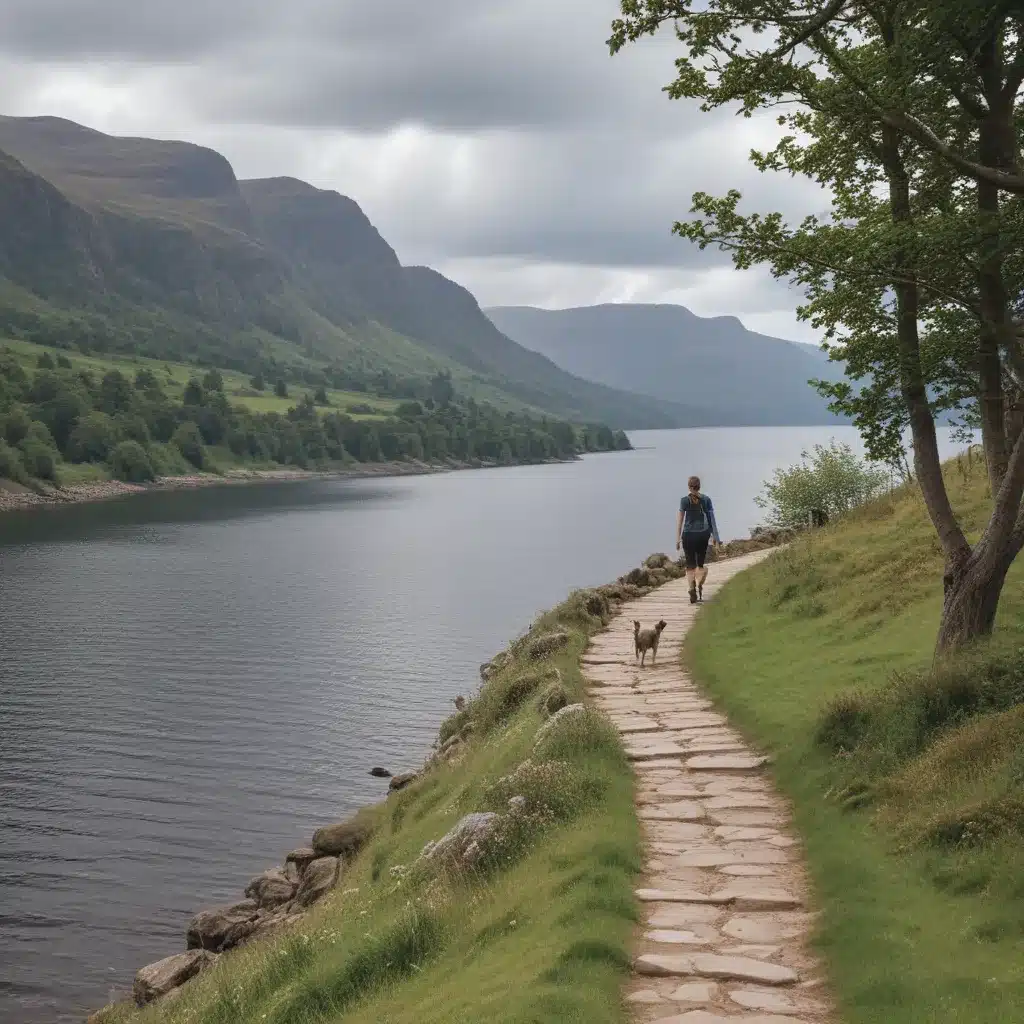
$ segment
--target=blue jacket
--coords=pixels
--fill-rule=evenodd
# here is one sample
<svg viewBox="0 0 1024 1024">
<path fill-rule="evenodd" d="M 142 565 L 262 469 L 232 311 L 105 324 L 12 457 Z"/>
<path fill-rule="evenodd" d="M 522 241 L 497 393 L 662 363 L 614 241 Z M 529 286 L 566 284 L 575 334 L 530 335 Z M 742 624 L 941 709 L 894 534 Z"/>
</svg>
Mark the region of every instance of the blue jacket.
<svg viewBox="0 0 1024 1024">
<path fill-rule="evenodd" d="M 699 503 L 695 506 L 691 501 L 688 493 L 681 499 L 680 510 L 684 515 L 682 533 L 698 533 L 710 531 L 716 543 L 721 543 L 711 498 L 704 494 L 699 494 Z"/>
</svg>

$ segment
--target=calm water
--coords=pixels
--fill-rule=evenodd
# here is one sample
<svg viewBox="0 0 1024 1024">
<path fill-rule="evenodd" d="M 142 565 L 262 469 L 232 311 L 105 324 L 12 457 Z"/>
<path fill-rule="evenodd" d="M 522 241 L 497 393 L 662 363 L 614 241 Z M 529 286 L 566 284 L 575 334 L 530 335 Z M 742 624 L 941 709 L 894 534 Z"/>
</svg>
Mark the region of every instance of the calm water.
<svg viewBox="0 0 1024 1024">
<path fill-rule="evenodd" d="M 637 433 L 635 452 L 590 457 L 579 463 L 383 481 L 319 482 L 149 495 L 116 502 L 0 518 L 0 1022 L 16 1024 L 77 1020 L 129 985 L 136 967 L 184 948 L 185 923 L 200 906 L 237 900 L 247 880 L 308 840 L 311 829 L 382 796 L 387 785 L 367 775 L 374 764 L 397 770 L 418 767 L 454 697 L 475 689 L 479 664 L 574 587 L 608 582 L 654 550 L 670 550 L 680 489 L 689 472 L 700 472 L 726 537 L 741 536 L 760 518 L 752 500 L 775 466 L 796 461 L 802 448 L 833 436 L 856 442 L 852 429 L 771 428 Z"/>
</svg>

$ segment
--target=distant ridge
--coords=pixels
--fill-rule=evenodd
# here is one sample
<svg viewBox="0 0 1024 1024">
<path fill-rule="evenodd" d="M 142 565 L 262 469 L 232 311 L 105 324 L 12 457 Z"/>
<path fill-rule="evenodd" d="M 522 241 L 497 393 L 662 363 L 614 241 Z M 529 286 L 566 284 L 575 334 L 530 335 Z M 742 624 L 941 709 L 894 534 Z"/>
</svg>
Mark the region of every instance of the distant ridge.
<svg viewBox="0 0 1024 1024">
<path fill-rule="evenodd" d="M 543 354 L 567 371 L 590 380 L 610 384 L 664 400 L 698 404 L 710 419 L 708 425 L 821 425 L 846 422 L 828 411 L 827 402 L 807 383 L 809 379 L 841 379 L 842 369 L 817 348 L 748 331 L 735 316 L 699 317 L 683 306 L 667 304 L 607 304 L 554 310 L 522 306 L 491 307 L 484 311 L 501 331 L 525 347 Z"/>
</svg>

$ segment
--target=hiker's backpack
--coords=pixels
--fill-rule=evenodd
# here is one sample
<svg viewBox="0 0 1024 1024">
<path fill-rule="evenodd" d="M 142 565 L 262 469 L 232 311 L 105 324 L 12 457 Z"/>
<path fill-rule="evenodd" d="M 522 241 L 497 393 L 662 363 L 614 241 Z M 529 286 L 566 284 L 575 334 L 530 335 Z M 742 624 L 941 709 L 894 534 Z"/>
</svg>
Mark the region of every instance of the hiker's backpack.
<svg viewBox="0 0 1024 1024">
<path fill-rule="evenodd" d="M 694 505 L 688 495 L 685 501 L 684 528 L 687 532 L 702 532 L 711 530 L 707 513 L 707 497 L 700 493 L 698 503 Z"/>
</svg>

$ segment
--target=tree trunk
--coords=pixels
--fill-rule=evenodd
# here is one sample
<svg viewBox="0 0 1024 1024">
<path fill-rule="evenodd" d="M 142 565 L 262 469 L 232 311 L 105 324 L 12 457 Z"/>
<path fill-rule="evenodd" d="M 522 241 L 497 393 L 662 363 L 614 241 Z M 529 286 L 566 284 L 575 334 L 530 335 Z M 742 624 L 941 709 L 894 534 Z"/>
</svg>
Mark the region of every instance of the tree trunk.
<svg viewBox="0 0 1024 1024">
<path fill-rule="evenodd" d="M 972 557 L 965 562 L 947 564 L 944 576 L 944 602 L 936 646 L 936 656 L 952 652 L 979 638 L 990 635 L 993 629 L 999 601 L 1007 573 L 1016 553 L 1011 545 L 999 558 L 980 560 Z"/>
</svg>

